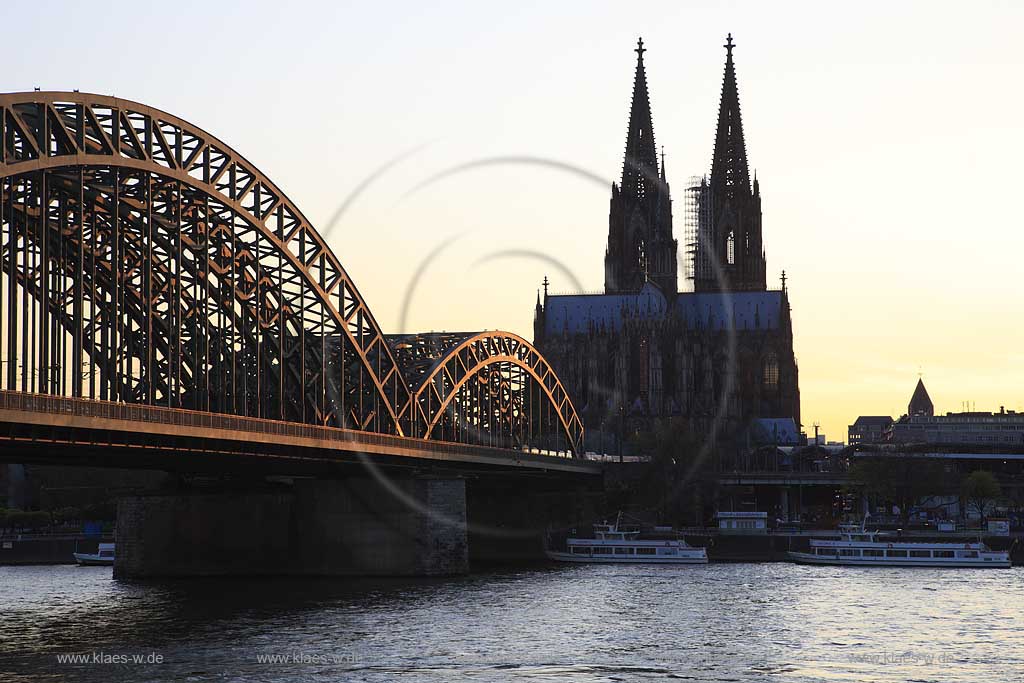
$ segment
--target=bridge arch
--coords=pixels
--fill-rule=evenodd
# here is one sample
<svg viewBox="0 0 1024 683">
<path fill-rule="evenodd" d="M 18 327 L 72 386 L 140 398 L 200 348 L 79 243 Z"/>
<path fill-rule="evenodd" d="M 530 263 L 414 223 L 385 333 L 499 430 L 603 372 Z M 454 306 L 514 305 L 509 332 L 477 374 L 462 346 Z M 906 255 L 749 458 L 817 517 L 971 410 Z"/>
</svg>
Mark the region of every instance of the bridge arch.
<svg viewBox="0 0 1024 683">
<path fill-rule="evenodd" d="M 437 333 L 389 336 L 390 341 L 410 389 L 410 402 L 402 411 L 403 418 L 409 421 L 413 434 L 421 438 L 477 443 L 523 449 L 533 448 L 580 455 L 583 437 L 583 425 L 568 394 L 554 371 L 540 353 L 524 339 L 510 332 L 487 331 L 468 333 Z"/>
<path fill-rule="evenodd" d="M 398 416 L 411 399 L 394 357 L 366 303 L 333 252 L 287 196 L 252 164 L 217 138 L 181 119 L 142 104 L 93 94 L 58 92 L 0 94 L 0 389 L 185 408 L 403 434 L 409 432 Z"/>
</svg>

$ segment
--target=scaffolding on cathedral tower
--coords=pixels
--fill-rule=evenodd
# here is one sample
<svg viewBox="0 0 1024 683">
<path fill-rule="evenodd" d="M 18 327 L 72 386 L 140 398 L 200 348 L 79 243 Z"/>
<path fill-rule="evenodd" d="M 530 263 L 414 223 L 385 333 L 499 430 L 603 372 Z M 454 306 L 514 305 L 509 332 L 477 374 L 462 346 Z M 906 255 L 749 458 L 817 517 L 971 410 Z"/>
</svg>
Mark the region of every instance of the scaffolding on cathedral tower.
<svg viewBox="0 0 1024 683">
<path fill-rule="evenodd" d="M 715 278 L 708 249 L 712 242 L 709 231 L 713 223 L 711 219 L 712 203 L 710 199 L 710 189 L 706 177 L 690 176 L 684 194 L 685 207 L 684 226 L 685 251 L 686 255 L 684 272 L 689 291 L 693 291 L 695 281 Z"/>
</svg>

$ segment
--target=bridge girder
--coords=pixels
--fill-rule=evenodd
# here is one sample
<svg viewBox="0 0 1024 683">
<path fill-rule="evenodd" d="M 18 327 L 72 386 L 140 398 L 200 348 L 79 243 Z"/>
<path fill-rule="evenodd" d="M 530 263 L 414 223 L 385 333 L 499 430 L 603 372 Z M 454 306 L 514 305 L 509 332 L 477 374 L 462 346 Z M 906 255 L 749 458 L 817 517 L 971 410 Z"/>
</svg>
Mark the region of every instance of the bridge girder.
<svg viewBox="0 0 1024 683">
<path fill-rule="evenodd" d="M 262 173 L 226 144 L 187 122 L 144 105 L 92 94 L 38 92 L 0 95 L 0 176 L 2 196 L 4 271 L 8 276 L 0 328 L 7 336 L 7 373 L 0 372 L 3 388 L 114 399 L 336 425 L 405 434 L 395 407 L 408 403 L 408 393 L 378 324 L 338 259 L 294 204 Z M 50 319 L 52 305 L 28 306 L 27 291 L 44 292 L 72 312 Z M 15 269 L 36 280 L 34 287 L 23 288 L 19 315 Z M 116 366 L 85 359 L 84 351 L 102 346 Z M 84 386 L 79 367 L 102 376 Z M 222 378 L 210 386 L 210 366 L 220 369 Z M 38 315 L 28 335 L 23 334 L 29 315 Z M 264 376 L 276 376 L 276 390 Z M 29 350 L 30 340 L 43 346 Z"/>
<path fill-rule="evenodd" d="M 287 196 L 247 160 L 218 139 L 182 119 L 147 106 L 111 97 L 74 92 L 32 92 L 0 95 L 0 391 L 50 394 L 342 427 L 413 437 L 579 454 L 583 425 L 555 372 L 527 341 L 508 332 L 386 337 L 336 255 Z"/>
</svg>

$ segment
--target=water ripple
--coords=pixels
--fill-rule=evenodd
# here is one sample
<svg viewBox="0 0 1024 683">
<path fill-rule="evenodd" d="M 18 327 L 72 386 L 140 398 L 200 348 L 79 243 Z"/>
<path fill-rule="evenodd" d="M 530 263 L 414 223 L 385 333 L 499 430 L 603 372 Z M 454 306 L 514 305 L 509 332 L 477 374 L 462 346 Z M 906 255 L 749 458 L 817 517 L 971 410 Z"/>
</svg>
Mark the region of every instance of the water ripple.
<svg viewBox="0 0 1024 683">
<path fill-rule="evenodd" d="M 556 567 L 476 575 L 451 580 L 202 580 L 140 584 L 113 582 L 108 568 L 0 567 L 0 679 L 40 683 L 71 681 L 367 681 L 576 681 L 595 682 L 674 679 L 698 681 L 893 682 L 900 681 L 1006 681 L 1008 672 L 1024 672 L 1024 632 L 1019 619 L 1024 607 L 1024 570 L 1001 571 L 805 568 L 784 564 L 737 564 L 700 567 Z M 117 656 L 160 654 L 163 663 L 58 663 L 66 654 Z"/>
</svg>

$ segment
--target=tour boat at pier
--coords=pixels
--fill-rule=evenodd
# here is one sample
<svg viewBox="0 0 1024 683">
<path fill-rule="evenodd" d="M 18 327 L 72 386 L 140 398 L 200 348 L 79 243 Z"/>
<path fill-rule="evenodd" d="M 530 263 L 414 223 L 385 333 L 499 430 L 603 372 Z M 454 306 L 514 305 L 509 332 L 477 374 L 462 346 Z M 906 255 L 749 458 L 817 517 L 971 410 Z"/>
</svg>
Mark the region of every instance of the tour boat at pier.
<svg viewBox="0 0 1024 683">
<path fill-rule="evenodd" d="M 681 538 L 667 540 L 641 539 L 639 530 L 621 530 L 618 519 L 615 524 L 594 524 L 594 538 L 568 538 L 565 551 L 546 550 L 547 557 L 555 561 L 582 563 L 631 563 L 660 564 L 707 564 L 706 548 L 690 546 Z"/>
<path fill-rule="evenodd" d="M 839 540 L 811 539 L 809 551 L 803 552 L 788 551 L 789 558 L 797 563 L 821 565 L 846 566 L 944 567 L 963 568 L 1007 568 L 1011 566 L 1010 553 L 1006 551 L 994 551 L 981 541 L 960 543 L 948 542 L 915 542 L 895 540 L 876 531 L 866 531 L 863 523 L 859 525 L 840 525 Z"/>
<path fill-rule="evenodd" d="M 98 547 L 97 553 L 81 553 L 77 552 L 73 553 L 75 560 L 81 565 L 85 566 L 87 565 L 110 566 L 114 564 L 115 543 L 100 543 Z"/>
</svg>

